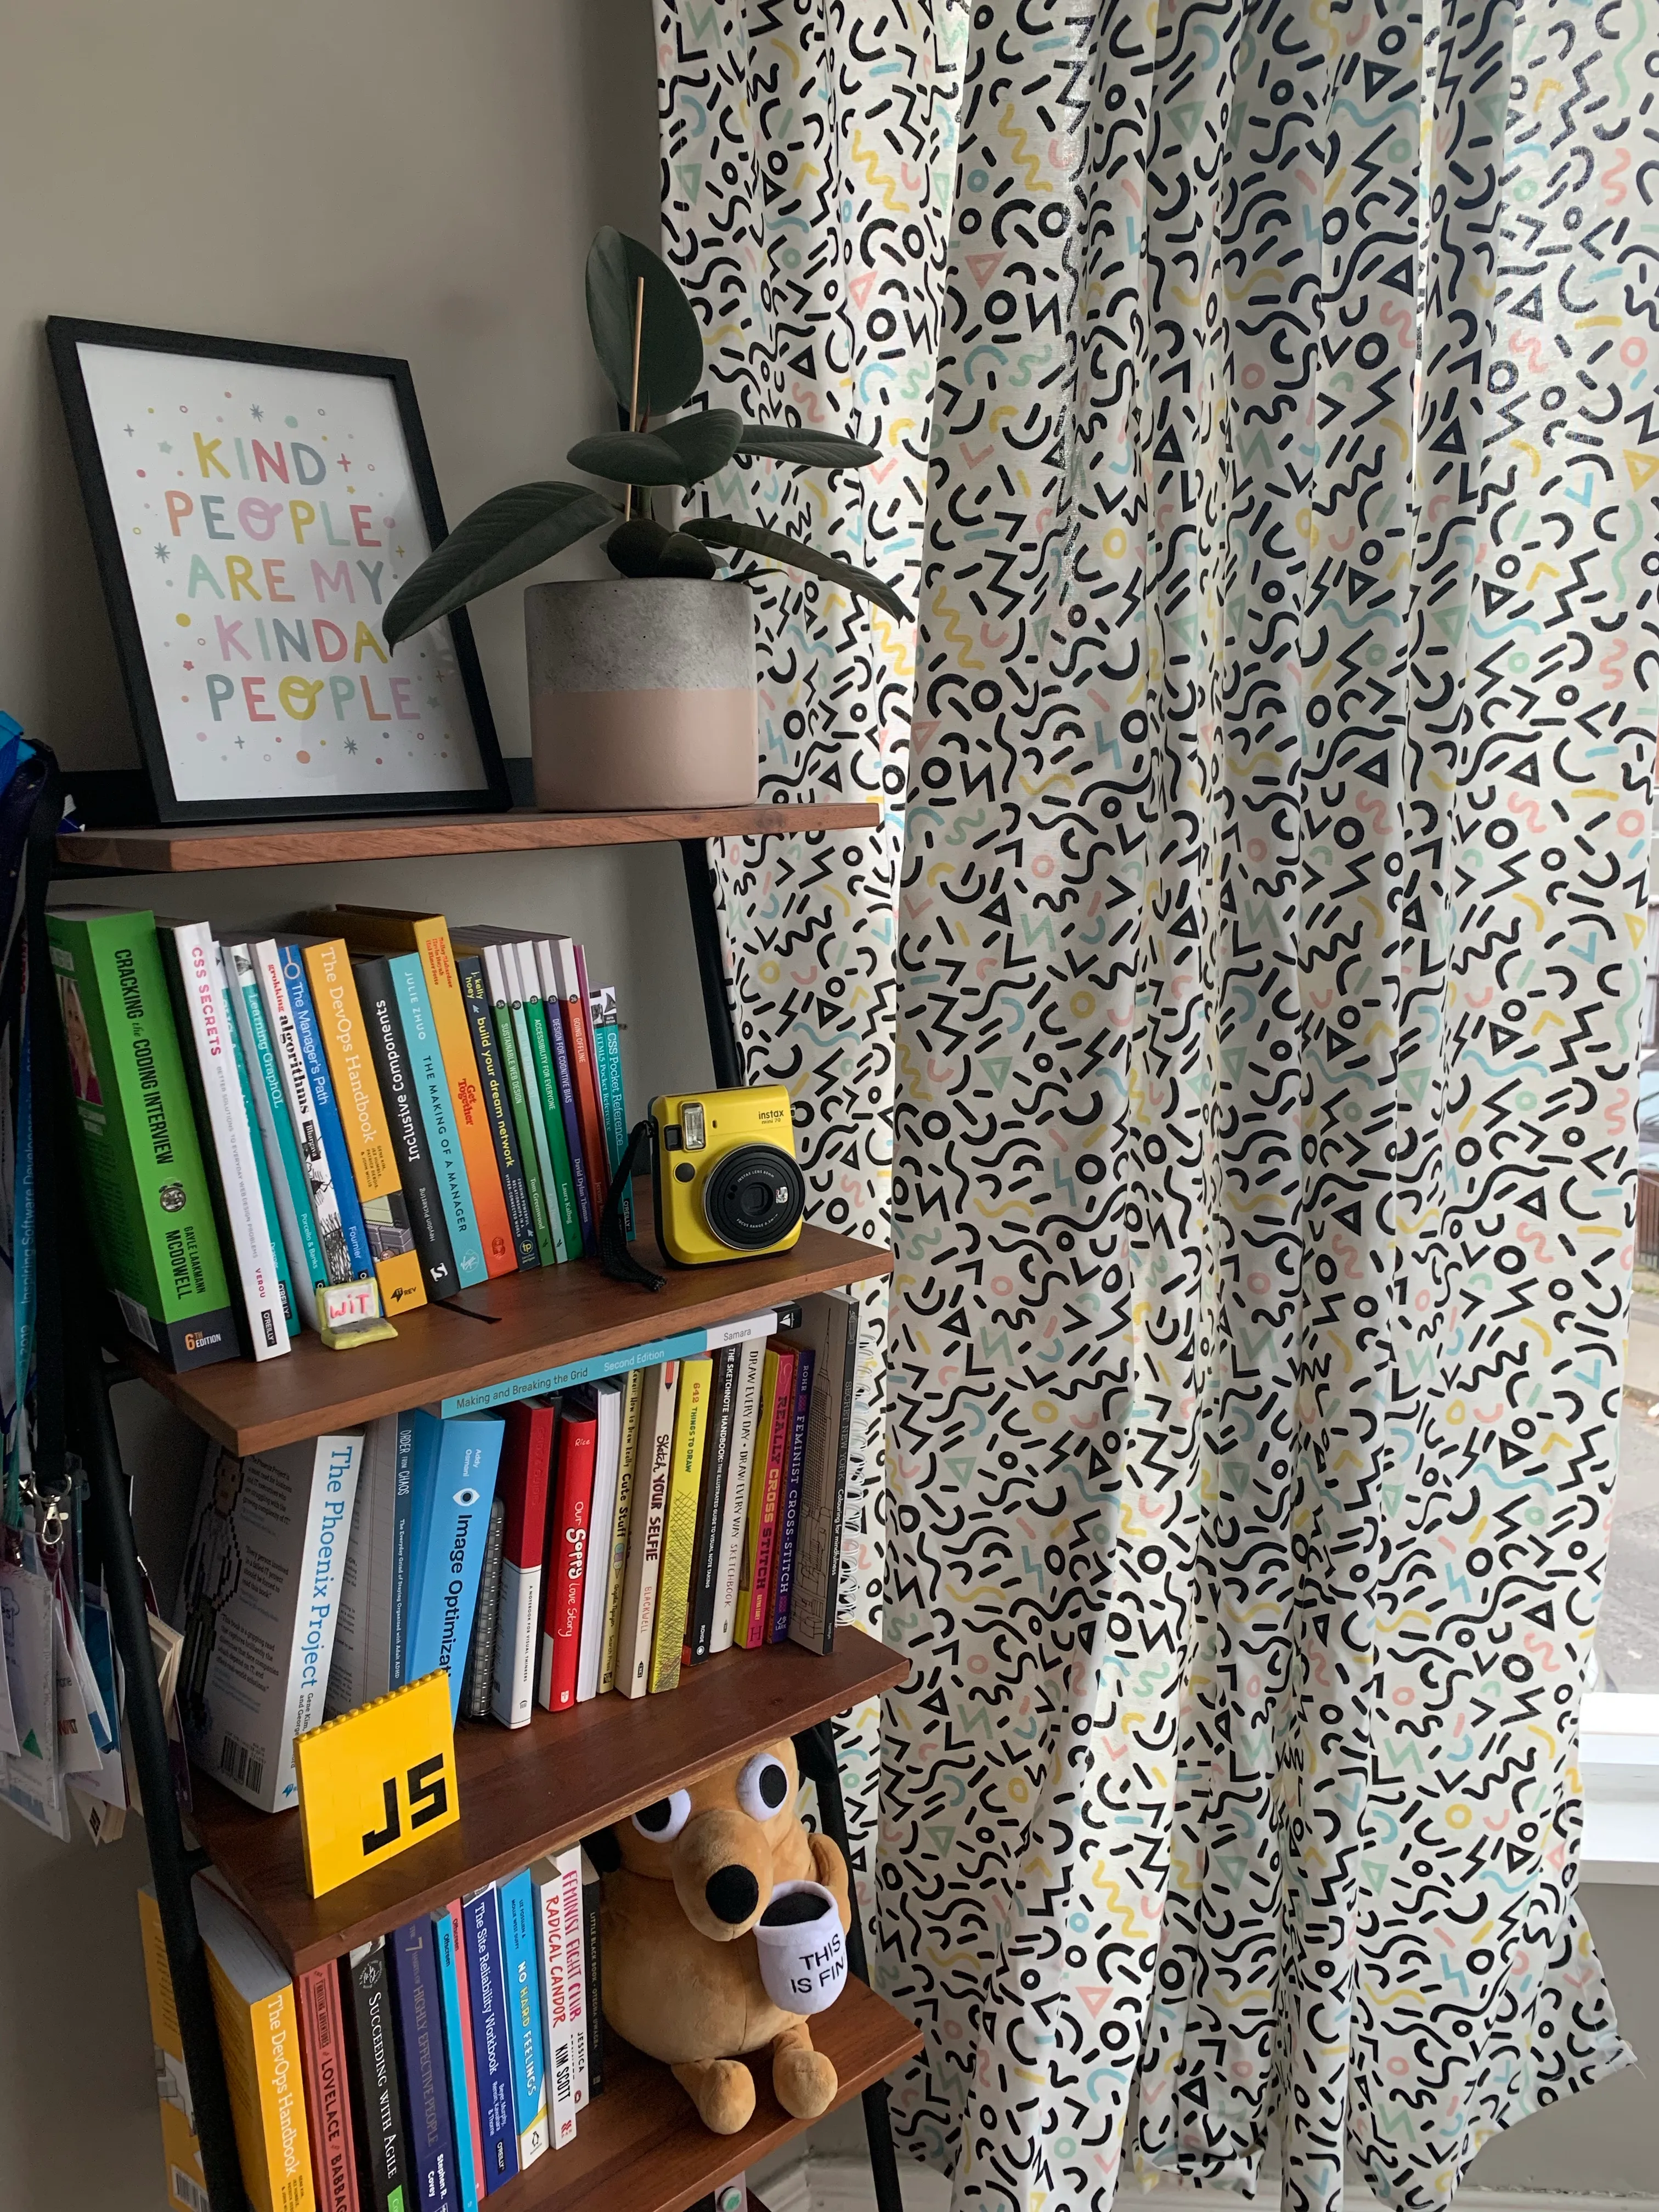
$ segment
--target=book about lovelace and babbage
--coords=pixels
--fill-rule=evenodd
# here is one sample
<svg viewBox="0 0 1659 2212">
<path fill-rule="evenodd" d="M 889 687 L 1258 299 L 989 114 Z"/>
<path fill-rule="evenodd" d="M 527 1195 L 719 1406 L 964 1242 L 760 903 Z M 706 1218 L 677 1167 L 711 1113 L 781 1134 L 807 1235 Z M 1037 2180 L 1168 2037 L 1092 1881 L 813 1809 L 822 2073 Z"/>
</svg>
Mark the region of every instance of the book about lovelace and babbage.
<svg viewBox="0 0 1659 2212">
<path fill-rule="evenodd" d="M 240 1459 L 210 1445 L 179 1587 L 173 1625 L 184 1634 L 178 1693 L 179 1711 L 191 1759 L 236 1795 L 268 1813 L 297 1802 L 293 1739 L 323 1721 L 336 1625 L 336 1613 L 361 1463 L 362 1435 L 332 1434 Z"/>
<path fill-rule="evenodd" d="M 211 1194 L 194 1121 L 152 915 L 81 906 L 47 913 L 46 927 L 75 1100 L 78 1157 L 86 1196 L 86 1212 L 101 1267 L 129 1331 L 180 1371 L 236 1356 L 236 1324 L 214 1220 Z"/>
</svg>

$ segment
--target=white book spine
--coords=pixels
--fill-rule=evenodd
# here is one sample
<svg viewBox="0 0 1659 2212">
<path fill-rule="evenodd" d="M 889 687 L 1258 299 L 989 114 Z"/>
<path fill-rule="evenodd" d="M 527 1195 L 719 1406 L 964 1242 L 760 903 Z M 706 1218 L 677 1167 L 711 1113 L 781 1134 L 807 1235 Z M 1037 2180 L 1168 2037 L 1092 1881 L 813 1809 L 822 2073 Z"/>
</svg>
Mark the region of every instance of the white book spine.
<svg viewBox="0 0 1659 2212">
<path fill-rule="evenodd" d="M 711 1656 L 731 1647 L 734 1634 L 749 1495 L 765 1349 L 765 1340 L 753 1340 L 744 1345 L 738 1384 L 737 1424 L 732 1441 L 721 1528 L 720 1581 L 709 1646 Z"/>
<path fill-rule="evenodd" d="M 652 1370 L 647 1376 L 633 1503 L 617 1669 L 617 1687 L 630 1698 L 647 1695 L 653 1632 L 660 1569 L 679 1364 L 672 1360 Z"/>
<path fill-rule="evenodd" d="M 533 945 L 537 975 L 544 1000 L 556 1004 L 563 999 L 558 967 L 551 941 L 543 937 L 528 941 Z"/>
<path fill-rule="evenodd" d="M 275 939 L 265 939 L 252 948 L 272 1049 L 276 1060 L 325 1261 L 332 1284 L 352 1280 L 353 1273 L 318 1116 L 284 977 L 280 950 Z"/>
<path fill-rule="evenodd" d="M 228 1030 L 228 1010 L 220 986 L 216 947 L 207 923 L 162 925 L 173 945 L 189 1017 L 191 1036 L 210 1125 L 206 1135 L 214 1150 L 252 1356 L 257 1363 L 286 1354 L 290 1348 L 275 1255 L 270 1243 L 250 1128 Z"/>
<path fill-rule="evenodd" d="M 542 1963 L 545 2062 L 550 2146 L 556 2152 L 574 2140 L 576 2130 L 573 2056 L 565 1977 L 564 1887 L 560 1860 L 549 1858 L 537 1862 L 531 1869 L 536 1904 Z"/>
<path fill-rule="evenodd" d="M 566 2001 L 571 2044 L 573 2105 L 577 2114 L 588 2103 L 588 2075 L 586 2008 L 586 1980 L 580 1846 L 572 1846 L 559 1856 L 565 1955 Z"/>
<path fill-rule="evenodd" d="M 342 1571 L 325 1708 L 326 1717 L 334 1718 L 387 1692 L 390 1684 L 392 1517 L 394 1501 L 397 1416 L 374 1421 L 365 1432 L 347 1547 Z"/>
<path fill-rule="evenodd" d="M 598 1418 L 594 1487 L 586 1551 L 587 1570 L 584 1582 L 576 1701 L 586 1702 L 597 1695 L 604 1650 L 609 1562 L 615 1526 L 623 1395 L 617 1384 L 609 1381 L 596 1387 L 595 1400 Z"/>
<path fill-rule="evenodd" d="M 501 1565 L 500 1601 L 492 1675 L 490 1709 L 492 1717 L 508 1729 L 526 1725 L 532 1717 L 537 1688 L 537 1662 L 544 1571 L 539 1564 L 523 1568 L 504 1559 Z"/>
<path fill-rule="evenodd" d="M 310 1493 L 279 1764 L 279 1805 L 296 1800 L 293 1739 L 323 1723 L 337 1613 L 338 1595 L 361 1468 L 363 1439 L 361 1434 L 331 1434 L 316 1438 Z"/>
<path fill-rule="evenodd" d="M 250 949 L 245 943 L 218 946 L 226 996 L 240 1036 L 259 1141 L 263 1146 L 281 1234 L 288 1258 L 301 1322 L 316 1332 L 319 1325 L 309 1281 L 310 1266 L 295 1209 L 277 1131 L 262 1074 L 257 1042 L 244 993 L 248 985 L 258 990 L 256 966 Z"/>
</svg>

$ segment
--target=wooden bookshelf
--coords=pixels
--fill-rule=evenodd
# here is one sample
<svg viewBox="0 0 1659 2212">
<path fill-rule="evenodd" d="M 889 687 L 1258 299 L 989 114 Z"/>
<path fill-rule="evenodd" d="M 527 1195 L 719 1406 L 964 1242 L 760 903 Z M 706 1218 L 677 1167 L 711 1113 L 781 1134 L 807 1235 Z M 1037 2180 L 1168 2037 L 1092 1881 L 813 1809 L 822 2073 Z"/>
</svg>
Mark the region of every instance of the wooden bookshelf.
<svg viewBox="0 0 1659 2212">
<path fill-rule="evenodd" d="M 877 1247 L 806 1224 L 793 1249 L 773 1255 L 689 1269 L 663 1269 L 653 1246 L 641 1245 L 641 1257 L 669 1279 L 657 1295 L 609 1279 L 592 1262 L 579 1261 L 508 1275 L 398 1318 L 397 1339 L 336 1353 L 307 1330 L 285 1356 L 261 1364 L 240 1358 L 178 1374 L 131 1336 L 112 1340 L 112 1348 L 126 1365 L 238 1456 L 366 1422 L 379 1416 L 724 1321 L 891 1272 L 892 1255 Z"/>
<path fill-rule="evenodd" d="M 575 2140 L 562 2151 L 547 2153 L 530 2169 L 489 2196 L 492 2212 L 681 2212 L 737 2172 L 749 2167 L 810 2124 L 785 2114 L 771 2093 L 769 2057 L 763 2053 L 749 2061 L 757 2085 L 757 2106 L 748 2127 L 736 2136 L 717 2136 L 704 2127 L 690 2100 L 665 2068 L 607 2035 L 604 2093 L 580 2112 Z M 838 2107 L 921 2050 L 921 2033 L 888 2002 L 854 1978 L 833 2007 L 811 2021 L 812 2043 L 836 2065 Z M 750 2212 L 759 2204 L 751 2193 Z"/>
<path fill-rule="evenodd" d="M 442 815 L 291 822 L 87 830 L 58 836 L 58 860 L 67 866 L 146 874 L 175 874 L 367 860 L 399 859 L 463 854 L 522 852 L 847 830 L 869 831 L 878 826 L 880 811 L 875 804 L 806 803 L 627 813 L 558 814 L 517 809 L 477 815 Z"/>
<path fill-rule="evenodd" d="M 798 1732 L 897 1685 L 909 1662 L 858 1630 L 843 1626 L 827 1656 L 786 1643 L 748 1651 L 732 1650 L 684 1670 L 677 1690 L 633 1700 L 612 1692 L 556 1715 L 538 1710 L 530 1725 L 513 1731 L 492 1723 L 463 1724 L 455 1735 L 460 1820 L 438 1835 L 315 1900 L 307 1894 L 298 1813 L 261 1814 L 192 1769 L 193 1823 L 206 1850 L 271 1947 L 291 1970 L 300 1973 L 580 1838 L 743 1753 Z"/>
</svg>

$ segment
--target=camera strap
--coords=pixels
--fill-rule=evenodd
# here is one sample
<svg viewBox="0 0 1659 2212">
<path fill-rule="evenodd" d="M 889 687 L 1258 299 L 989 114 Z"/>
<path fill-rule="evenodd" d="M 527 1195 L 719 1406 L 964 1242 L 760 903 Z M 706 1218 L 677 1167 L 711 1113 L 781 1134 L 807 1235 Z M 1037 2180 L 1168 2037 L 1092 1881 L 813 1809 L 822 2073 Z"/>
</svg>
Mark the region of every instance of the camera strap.
<svg viewBox="0 0 1659 2212">
<path fill-rule="evenodd" d="M 654 1125 L 648 1116 L 636 1124 L 630 1133 L 625 1152 L 611 1178 L 598 1232 L 598 1251 L 600 1265 L 608 1277 L 658 1292 L 666 1288 L 666 1279 L 647 1267 L 630 1249 L 622 1219 L 622 1205 L 637 1165 L 642 1165 L 650 1154 Z"/>
</svg>

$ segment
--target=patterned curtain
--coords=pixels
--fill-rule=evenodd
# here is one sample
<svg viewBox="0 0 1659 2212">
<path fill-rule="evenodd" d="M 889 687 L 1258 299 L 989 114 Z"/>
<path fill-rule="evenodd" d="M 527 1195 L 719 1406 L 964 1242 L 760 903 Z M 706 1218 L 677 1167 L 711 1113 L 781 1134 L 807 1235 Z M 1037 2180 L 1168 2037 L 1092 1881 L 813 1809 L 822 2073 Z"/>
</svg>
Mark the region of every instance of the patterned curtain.
<svg viewBox="0 0 1659 2212">
<path fill-rule="evenodd" d="M 663 0 L 659 15 L 664 251 L 704 319 L 709 399 L 754 418 L 823 427 L 878 445 L 884 458 L 870 470 L 827 477 L 768 462 L 733 468 L 705 489 L 702 505 L 805 537 L 883 574 L 914 605 L 920 572 L 930 405 L 954 117 L 951 17 L 936 31 L 926 0 L 866 11 L 829 0 Z M 713 844 L 739 1042 L 748 1080 L 789 1085 L 811 1219 L 843 1233 L 890 1243 L 895 918 L 914 671 L 915 629 L 794 574 L 756 586 L 763 799 L 879 800 L 882 826 L 873 832 Z M 879 1633 L 884 1567 L 886 1287 L 879 1283 L 863 1294 L 859 1409 L 844 1531 L 842 1615 Z M 871 1912 L 878 1711 L 872 1705 L 843 1730 L 843 1780 L 866 1919 Z"/>
<path fill-rule="evenodd" d="M 1492 2132 L 1628 2063 L 1576 1901 L 1577 1711 L 1605 1548 L 1632 1246 L 1630 1110 L 1659 635 L 1653 27 L 1646 0 L 1158 0 L 750 2 L 676 1 L 661 41 L 670 251 L 708 317 L 712 374 L 742 399 L 875 435 L 895 459 L 887 479 L 768 483 L 763 499 L 902 572 L 924 547 L 905 841 L 726 860 L 726 915 L 751 1073 L 781 1073 L 812 1107 L 820 1217 L 884 1234 L 887 1021 L 897 1018 L 885 1632 L 915 1662 L 881 1743 L 883 1983 L 927 2036 L 900 2101 L 911 2148 L 955 2174 L 957 2204 L 1107 2206 L 1122 2163 L 1249 2190 L 1274 2125 L 1293 2205 L 1339 2205 L 1345 2157 L 1392 2203 L 1439 2206 Z M 793 793 L 896 787 L 906 769 L 907 640 L 793 594 L 771 616 L 767 772 Z M 871 1596 L 878 1436 L 872 1430 L 862 1574 Z"/>
</svg>

